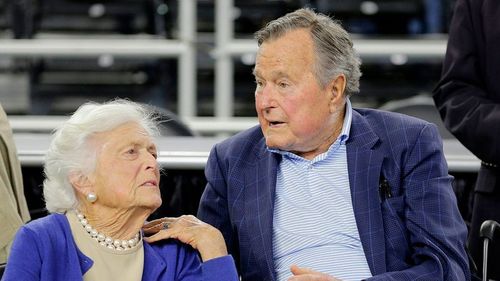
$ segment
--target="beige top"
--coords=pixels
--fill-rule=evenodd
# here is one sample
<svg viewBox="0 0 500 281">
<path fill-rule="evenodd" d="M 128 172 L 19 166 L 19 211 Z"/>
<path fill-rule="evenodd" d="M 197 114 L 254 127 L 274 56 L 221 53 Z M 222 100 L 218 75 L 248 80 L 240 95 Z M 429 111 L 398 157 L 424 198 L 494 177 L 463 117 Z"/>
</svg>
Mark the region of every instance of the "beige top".
<svg viewBox="0 0 500 281">
<path fill-rule="evenodd" d="M 94 239 L 90 235 L 83 227 L 74 211 L 70 211 L 66 213 L 74 239 L 79 250 L 88 257 L 94 261 L 93 266 L 83 275 L 83 280 L 87 281 L 94 280 L 105 280 L 134 281 L 141 280 L 142 276 L 144 261 L 144 255 L 143 240 L 141 239 L 137 245 L 130 249 L 120 251 L 111 249 L 101 245 Z"/>
</svg>

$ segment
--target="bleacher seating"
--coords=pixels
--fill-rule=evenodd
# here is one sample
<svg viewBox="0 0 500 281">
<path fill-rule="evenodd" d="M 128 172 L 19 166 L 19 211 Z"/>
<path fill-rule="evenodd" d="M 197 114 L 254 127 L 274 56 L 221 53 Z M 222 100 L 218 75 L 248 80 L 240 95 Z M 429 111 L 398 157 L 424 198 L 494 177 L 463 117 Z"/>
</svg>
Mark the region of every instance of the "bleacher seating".
<svg viewBox="0 0 500 281">
<path fill-rule="evenodd" d="M 30 114 L 51 114 L 71 111 L 75 108 L 57 108 L 57 103 L 62 104 L 69 99 L 86 100 L 105 100 L 116 97 L 125 97 L 166 107 L 168 99 L 176 96 L 176 88 L 175 61 L 166 59 L 124 58 L 118 58 L 104 54 L 96 58 L 40 58 L 32 60 L 29 72 L 30 78 Z M 54 38 L 71 40 L 73 38 L 113 38 L 117 36 L 127 37 L 131 40 L 138 38 L 167 38 L 164 14 L 160 8 L 165 3 L 160 0 L 107 0 L 103 1 L 85 0 L 40 0 L 38 1 L 20 1 L 32 3 L 28 9 L 24 3 L 24 14 L 20 17 L 25 19 L 24 30 L 17 30 L 16 38 Z"/>
</svg>

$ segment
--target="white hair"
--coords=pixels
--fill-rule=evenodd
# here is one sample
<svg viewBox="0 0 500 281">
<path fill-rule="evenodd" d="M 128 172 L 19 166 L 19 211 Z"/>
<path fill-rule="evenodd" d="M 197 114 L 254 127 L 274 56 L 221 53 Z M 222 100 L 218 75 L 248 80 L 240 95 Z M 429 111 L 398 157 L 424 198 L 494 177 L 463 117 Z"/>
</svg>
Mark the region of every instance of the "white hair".
<svg viewBox="0 0 500 281">
<path fill-rule="evenodd" d="M 346 78 L 346 85 L 345 94 L 349 96 L 355 93 L 359 92 L 359 82 L 361 75 L 360 65 L 361 61 L 358 55 L 353 48 L 353 43 L 347 31 L 341 26 L 340 22 L 320 13 L 316 13 L 312 10 L 308 8 L 303 8 L 287 14 L 270 22 L 263 28 L 254 34 L 259 47 L 265 42 L 279 38 L 291 31 L 303 28 L 307 28 L 310 32 L 314 45 L 316 56 L 313 70 L 322 88 L 324 88 L 334 79 L 340 74 L 344 74 Z"/>
<path fill-rule="evenodd" d="M 124 99 L 117 99 L 112 101 L 100 104 L 92 102 L 86 103 L 79 107 L 69 119 L 55 131 L 50 145 L 46 155 L 44 169 L 45 179 L 43 183 L 43 192 L 47 210 L 52 213 L 62 213 L 78 206 L 78 201 L 73 187 L 69 181 L 69 175 L 74 172 L 89 175 L 96 168 L 96 149 L 88 143 L 89 137 L 97 133 L 109 131 L 129 122 L 135 122 L 142 126 L 150 136 L 158 136 L 159 132 L 154 114 L 144 106 Z"/>
</svg>

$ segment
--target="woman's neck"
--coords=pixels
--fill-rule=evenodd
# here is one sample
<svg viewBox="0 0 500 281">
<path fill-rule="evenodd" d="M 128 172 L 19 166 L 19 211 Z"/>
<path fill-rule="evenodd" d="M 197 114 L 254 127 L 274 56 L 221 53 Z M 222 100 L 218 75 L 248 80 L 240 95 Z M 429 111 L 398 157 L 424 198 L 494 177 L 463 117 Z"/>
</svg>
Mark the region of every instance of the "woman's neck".
<svg viewBox="0 0 500 281">
<path fill-rule="evenodd" d="M 106 209 L 99 209 L 95 207 L 93 208 L 82 208 L 80 211 L 85 217 L 90 225 L 99 232 L 115 239 L 131 239 L 140 231 L 145 221 L 150 214 L 150 210 L 141 210 L 131 209 L 121 210 L 105 208 Z"/>
</svg>

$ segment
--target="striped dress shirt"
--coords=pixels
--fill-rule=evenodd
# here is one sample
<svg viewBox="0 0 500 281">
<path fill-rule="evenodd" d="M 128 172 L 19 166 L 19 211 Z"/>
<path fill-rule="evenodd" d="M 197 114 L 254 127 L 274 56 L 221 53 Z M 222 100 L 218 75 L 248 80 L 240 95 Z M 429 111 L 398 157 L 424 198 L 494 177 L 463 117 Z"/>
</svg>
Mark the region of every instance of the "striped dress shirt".
<svg viewBox="0 0 500 281">
<path fill-rule="evenodd" d="M 283 155 L 277 174 L 276 197 L 273 222 L 273 243 L 274 263 L 277 280 L 286 280 L 291 276 L 290 267 L 293 264 L 329 274 L 344 281 L 353 280 L 360 280 L 371 276 L 359 235 L 354 215 L 350 189 L 345 142 L 348 139 L 352 116 L 352 105 L 347 100 L 345 117 L 341 134 L 326 152 L 317 156 L 313 160 L 308 160 L 289 152 L 269 148 L 271 152 Z"/>
</svg>

